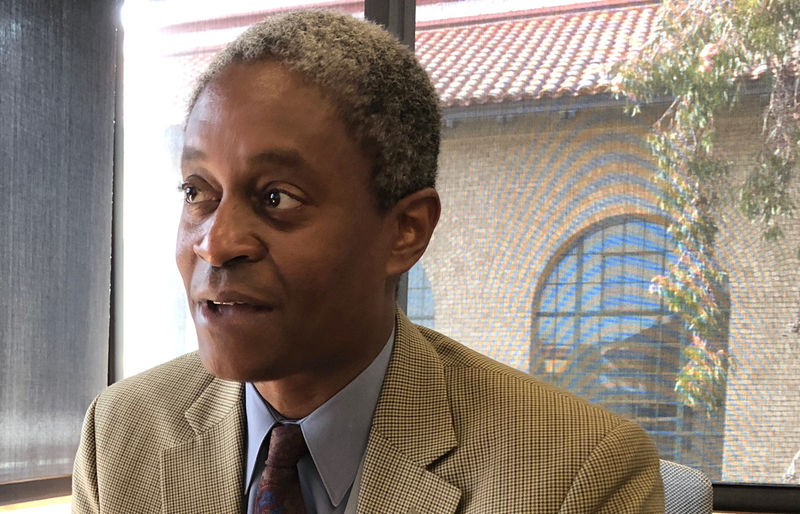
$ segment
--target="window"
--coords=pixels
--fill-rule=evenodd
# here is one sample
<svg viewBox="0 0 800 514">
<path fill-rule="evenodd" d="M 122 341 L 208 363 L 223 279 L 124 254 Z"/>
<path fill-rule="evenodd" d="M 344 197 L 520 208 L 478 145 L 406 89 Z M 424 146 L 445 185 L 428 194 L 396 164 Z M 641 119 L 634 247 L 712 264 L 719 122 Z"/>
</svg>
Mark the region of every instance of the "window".
<svg viewBox="0 0 800 514">
<path fill-rule="evenodd" d="M 721 472 L 724 412 L 707 419 L 705 412 L 683 405 L 674 390 L 676 376 L 682 365 L 681 350 L 691 339 L 680 319 L 665 307 L 663 300 L 649 291 L 652 277 L 665 274 L 670 260 L 674 259 L 673 244 L 663 223 L 642 218 L 616 217 L 601 222 L 589 228 L 556 257 L 544 279 L 534 302 L 533 339 L 531 347 L 531 373 L 637 422 L 652 435 L 663 458 L 701 469 L 713 480 L 721 479 Z"/>
<path fill-rule="evenodd" d="M 719 483 L 718 493 L 735 483 L 798 484 L 787 470 L 800 449 L 800 410 L 795 408 L 800 383 L 798 335 L 790 331 L 798 310 L 795 251 L 800 242 L 800 225 L 787 223 L 785 243 L 764 242 L 757 227 L 746 222 L 731 201 L 720 211 L 715 255 L 728 276 L 722 307 L 729 312 L 725 343 L 736 364 L 724 394 L 724 411 L 711 418 L 678 402 L 673 389 L 689 334 L 648 289 L 652 277 L 671 257 L 663 226 L 658 187 L 653 180 L 657 168 L 646 143 L 651 122 L 659 117 L 665 106 L 646 108 L 643 115 L 631 119 L 604 86 L 605 67 L 635 51 L 635 46 L 652 35 L 658 3 L 531 4 L 472 1 L 418 5 L 415 53 L 429 72 L 442 100 L 444 122 L 438 186 L 443 205 L 441 221 L 422 261 L 436 301 L 436 329 L 508 365 L 547 378 L 638 421 L 655 437 L 663 456 L 702 468 Z M 749 95 L 733 113 L 721 113 L 716 122 L 718 148 L 731 163 L 730 174 L 746 175 L 758 150 L 751 142 L 760 129 L 762 99 Z M 777 487 L 756 503 L 778 496 Z"/>
<path fill-rule="evenodd" d="M 427 254 L 409 275 L 409 315 L 509 365 L 548 377 L 648 426 L 666 457 L 697 464 L 722 482 L 779 482 L 798 449 L 800 434 L 796 392 L 799 388 L 797 338 L 786 328 L 797 309 L 794 255 L 761 242 L 731 210 L 720 227 L 719 254 L 731 276 L 729 348 L 740 366 L 727 391 L 724 420 L 709 420 L 675 402 L 670 386 L 687 335 L 681 326 L 645 288 L 650 273 L 669 259 L 652 176 L 653 166 L 644 145 L 647 123 L 623 117 L 619 103 L 603 93 L 601 66 L 619 58 L 650 33 L 655 3 L 596 2 L 576 8 L 563 0 L 542 3 L 480 0 L 421 2 L 417 10 L 416 51 L 442 98 L 445 123 L 439 187 L 444 214 Z M 174 234 L 181 199 L 175 191 L 184 104 L 193 79 L 218 49 L 249 24 L 293 2 L 209 2 L 129 0 L 125 15 L 124 173 L 117 169 L 122 210 L 115 227 L 117 378 L 125 377 L 196 347 L 173 260 Z M 24 358 L 18 369 L 36 369 L 30 377 L 53 376 L 64 370 L 29 365 L 30 342 L 91 340 L 98 348 L 64 343 L 61 362 L 78 360 L 99 374 L 82 376 L 81 390 L 55 408 L 58 432 L 76 445 L 80 411 L 104 383 L 107 283 L 103 279 L 103 245 L 83 244 L 88 230 L 102 240 L 106 204 L 80 202 L 87 190 L 108 188 L 110 164 L 50 159 L 38 140 L 30 140 L 35 147 L 0 178 L 12 221 L 0 233 L 1 249 L 11 249 L 0 284 L 10 305 L 0 323 L 6 353 Z M 104 100 L 114 77 L 105 75 L 101 92 L 85 87 L 79 76 L 64 73 L 62 86 L 81 93 L 75 102 L 59 94 L 45 95 L 60 104 L 47 112 L 69 114 L 69 123 L 48 117 L 53 134 L 23 124 L 40 119 L 40 112 L 6 111 L 13 102 L 0 102 L 7 120 L 23 120 L 14 133 L 40 133 L 71 148 L 91 140 L 95 157 L 109 130 L 93 135 L 76 129 Z M 45 476 L 37 471 L 17 473 L 21 454 L 42 462 L 43 473 L 68 474 L 73 449 L 42 453 L 15 436 L 31 424 L 17 412 L 27 405 L 54 405 L 48 392 L 25 401 L 16 392 L 24 383 L 9 378 L 2 390 L 13 415 L 1 417 L 10 439 L 2 465 L 8 480 Z M 114 43 L 104 37 L 88 45 L 86 27 L 107 27 L 115 15 L 111 3 L 99 12 L 67 9 L 45 15 L 68 21 L 71 47 L 54 43 L 50 48 L 91 48 L 91 72 L 98 72 Z M 719 132 L 739 171 L 745 168 L 748 139 L 735 121 L 758 115 L 758 109 L 744 109 L 720 120 Z M 48 216 L 31 230 L 18 224 L 26 206 L 50 203 L 59 216 Z M 55 165 L 71 171 L 64 187 L 32 187 L 53 180 L 38 173 Z M 0 27 L 3 48 L 17 48 L 19 32 L 13 22 Z M 329 4 L 358 16 L 364 5 L 343 0 Z M 70 257 L 65 262 L 40 261 L 42 247 Z M 57 300 L 42 310 L 27 301 L 32 297 Z M 56 284 L 46 278 L 63 266 L 67 280 Z M 10 93 L 25 99 L 23 83 L 15 81 Z M 56 84 L 51 75 L 29 74 L 42 77 L 36 84 Z M 797 227 L 788 227 L 789 241 L 800 240 Z M 635 240 L 648 245 L 629 251 L 627 245 Z M 79 168 L 101 173 L 73 176 Z M 30 201 L 13 205 L 21 191 Z M 36 242 L 22 251 L 19 240 Z M 64 321 L 52 335 L 52 320 Z M 32 338 L 18 336 L 29 329 L 36 332 Z M 111 123 L 102 115 L 94 127 Z M 19 6 L 12 14 L 33 12 Z"/>
<path fill-rule="evenodd" d="M 407 315 L 412 322 L 433 329 L 435 328 L 434 302 L 432 288 L 422 264 L 418 262 L 408 271 L 408 277 Z"/>
<path fill-rule="evenodd" d="M 445 122 L 440 185 L 444 215 L 428 253 L 409 275 L 409 315 L 507 364 L 545 376 L 638 420 L 653 432 L 664 455 L 688 462 L 711 462 L 708 473 L 724 482 L 780 482 L 790 463 L 799 459 L 798 339 L 787 327 L 797 311 L 794 252 L 763 243 L 731 210 L 720 227 L 719 254 L 730 274 L 730 349 L 739 367 L 727 391 L 724 427 L 675 403 L 668 387 L 687 334 L 655 297 L 644 292 L 649 273 L 667 261 L 658 206 L 650 179 L 652 168 L 642 142 L 648 128 L 621 116 L 620 105 L 603 93 L 600 65 L 621 57 L 650 33 L 655 6 L 640 2 L 596 3 L 575 8 L 569 0 L 533 1 L 422 1 L 417 9 L 416 47 L 443 100 Z M 0 337 L 8 366 L 2 381 L 4 444 L 0 445 L 0 482 L 62 475 L 53 492 L 63 492 L 84 407 L 105 382 L 107 311 L 107 201 L 84 203 L 87 190 L 109 199 L 109 94 L 114 5 L 43 12 L 40 6 L 18 1 L 0 31 L 7 67 L 0 110 L 10 122 L 10 164 L 0 176 L 0 194 L 11 220 L 0 232 L 0 249 L 10 252 L 2 261 Z M 172 257 L 179 199 L 174 191 L 184 103 L 192 81 L 217 48 L 269 12 L 258 0 L 220 2 L 130 0 L 125 3 L 124 174 L 117 168 L 124 209 L 116 221 L 116 294 L 117 378 L 127 376 L 195 347 Z M 746 106 L 719 122 L 719 133 L 739 172 L 746 166 L 748 139 L 739 122 L 760 112 Z M 65 39 L 31 46 L 29 27 L 42 27 L 41 19 L 60 19 Z M 46 418 L 51 425 L 45 433 L 62 434 L 54 449 L 21 435 Z M 740 496 L 739 508 L 756 508 L 777 491 L 750 487 Z M 64 375 L 63 362 L 84 363 L 79 385 Z M 331 4 L 357 16 L 363 11 L 360 1 Z M 627 242 L 639 228 L 644 249 L 628 251 Z M 91 141 L 91 163 L 76 153 L 84 141 Z M 76 73 L 35 66 L 58 61 Z M 53 85 L 45 96 L 25 85 Z M 786 227 L 789 242 L 800 240 L 796 227 Z M 584 380 L 587 370 L 603 378 L 595 384 Z M 42 405 L 53 418 L 26 409 Z M 38 110 L 43 97 L 59 105 Z M 270 2 L 268 9 L 284 9 L 289 2 Z M 5 482 L 0 489 L 0 501 L 11 490 Z M 59 387 L 31 388 L 31 383 L 47 383 Z M 17 135 L 40 134 L 40 138 L 20 140 Z M 86 85 L 100 76 L 101 89 Z M 64 262 L 41 255 L 68 256 Z M 166 309 L 151 309 L 154 298 Z M 49 279 L 61 269 L 64 280 Z"/>
</svg>

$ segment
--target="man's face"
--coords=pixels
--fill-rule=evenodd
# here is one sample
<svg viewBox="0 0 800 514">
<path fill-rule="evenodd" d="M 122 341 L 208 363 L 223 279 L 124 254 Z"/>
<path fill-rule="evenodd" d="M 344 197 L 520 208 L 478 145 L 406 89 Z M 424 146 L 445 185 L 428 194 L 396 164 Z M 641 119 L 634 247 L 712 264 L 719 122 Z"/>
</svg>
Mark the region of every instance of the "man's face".
<svg viewBox="0 0 800 514">
<path fill-rule="evenodd" d="M 201 94 L 188 119 L 182 165 L 183 189 L 186 199 L 178 232 L 177 261 L 197 330 L 201 360 L 214 375 L 236 380 L 272 380 L 299 374 L 318 373 L 360 358 L 366 337 L 374 336 L 387 307 L 387 259 L 392 247 L 385 217 L 379 212 L 370 186 L 371 162 L 352 139 L 326 99 L 313 86 L 305 85 L 299 76 L 274 62 L 229 65 Z"/>
</svg>

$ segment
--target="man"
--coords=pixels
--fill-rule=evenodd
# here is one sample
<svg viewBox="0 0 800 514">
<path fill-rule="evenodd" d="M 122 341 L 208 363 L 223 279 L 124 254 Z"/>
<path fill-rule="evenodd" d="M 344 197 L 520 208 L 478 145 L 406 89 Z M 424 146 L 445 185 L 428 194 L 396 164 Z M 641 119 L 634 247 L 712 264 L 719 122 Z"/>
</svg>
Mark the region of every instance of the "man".
<svg viewBox="0 0 800 514">
<path fill-rule="evenodd" d="M 287 512 L 663 512 L 658 455 L 650 439 L 634 424 L 482 356 L 437 333 L 411 324 L 394 303 L 397 281 L 423 254 L 439 217 L 440 203 L 434 188 L 440 124 L 436 95 L 427 77 L 410 52 L 376 26 L 337 14 L 308 11 L 279 16 L 254 26 L 221 52 L 200 80 L 189 106 L 182 162 L 184 206 L 178 233 L 177 260 L 198 334 L 199 351 L 109 387 L 89 408 L 75 466 L 73 503 L 75 512 L 267 512 L 278 496 L 287 500 Z M 290 451 L 297 453 L 279 472 L 274 460 Z"/>
</svg>

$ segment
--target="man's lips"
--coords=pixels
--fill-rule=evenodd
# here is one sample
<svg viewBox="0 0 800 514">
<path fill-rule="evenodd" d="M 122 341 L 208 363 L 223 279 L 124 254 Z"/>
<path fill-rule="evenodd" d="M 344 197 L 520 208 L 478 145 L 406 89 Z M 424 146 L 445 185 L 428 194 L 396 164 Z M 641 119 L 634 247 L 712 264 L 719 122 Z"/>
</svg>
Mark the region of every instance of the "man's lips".
<svg viewBox="0 0 800 514">
<path fill-rule="evenodd" d="M 275 307 L 275 302 L 256 296 L 234 291 L 203 291 L 192 295 L 198 304 L 207 304 L 211 306 L 240 306 L 261 309 L 271 309 Z"/>
<path fill-rule="evenodd" d="M 270 311 L 273 309 L 266 305 L 262 305 L 243 302 L 205 300 L 198 303 L 202 309 L 207 309 L 213 312 L 223 312 L 242 311 L 246 310 L 253 311 Z"/>
<path fill-rule="evenodd" d="M 266 324 L 272 323 L 273 308 L 266 305 L 260 304 L 229 302 L 218 302 L 206 300 L 198 303 L 194 313 L 194 319 L 198 328 L 203 327 L 215 331 L 223 331 L 220 333 L 237 332 L 243 330 L 252 330 L 261 331 Z"/>
<path fill-rule="evenodd" d="M 204 291 L 197 294 L 195 302 L 201 321 L 213 323 L 227 317 L 238 323 L 246 322 L 247 318 L 260 314 L 272 312 L 277 303 L 263 298 L 235 291 Z"/>
</svg>

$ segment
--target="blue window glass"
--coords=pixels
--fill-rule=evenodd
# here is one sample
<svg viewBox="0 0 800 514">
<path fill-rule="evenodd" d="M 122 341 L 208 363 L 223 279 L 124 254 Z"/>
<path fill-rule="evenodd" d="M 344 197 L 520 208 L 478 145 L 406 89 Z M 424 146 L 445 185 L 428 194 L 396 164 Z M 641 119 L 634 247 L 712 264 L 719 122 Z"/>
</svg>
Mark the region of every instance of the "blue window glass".
<svg viewBox="0 0 800 514">
<path fill-rule="evenodd" d="M 658 274 L 663 274 L 673 258 L 672 243 L 664 225 L 647 219 L 617 216 L 593 226 L 564 249 L 553 259 L 535 299 L 533 339 L 531 350 L 531 373 L 638 422 L 653 436 L 663 458 L 703 469 L 712 478 L 720 478 L 722 453 L 722 419 L 708 419 L 704 413 L 685 406 L 678 400 L 674 388 L 676 376 L 681 367 L 681 349 L 689 337 L 680 320 L 666 308 L 660 298 L 649 291 L 651 279 Z"/>
<path fill-rule="evenodd" d="M 434 328 L 434 302 L 432 288 L 424 269 L 418 261 L 408 272 L 408 292 L 407 315 L 413 323 L 425 326 L 432 329 Z"/>
</svg>

